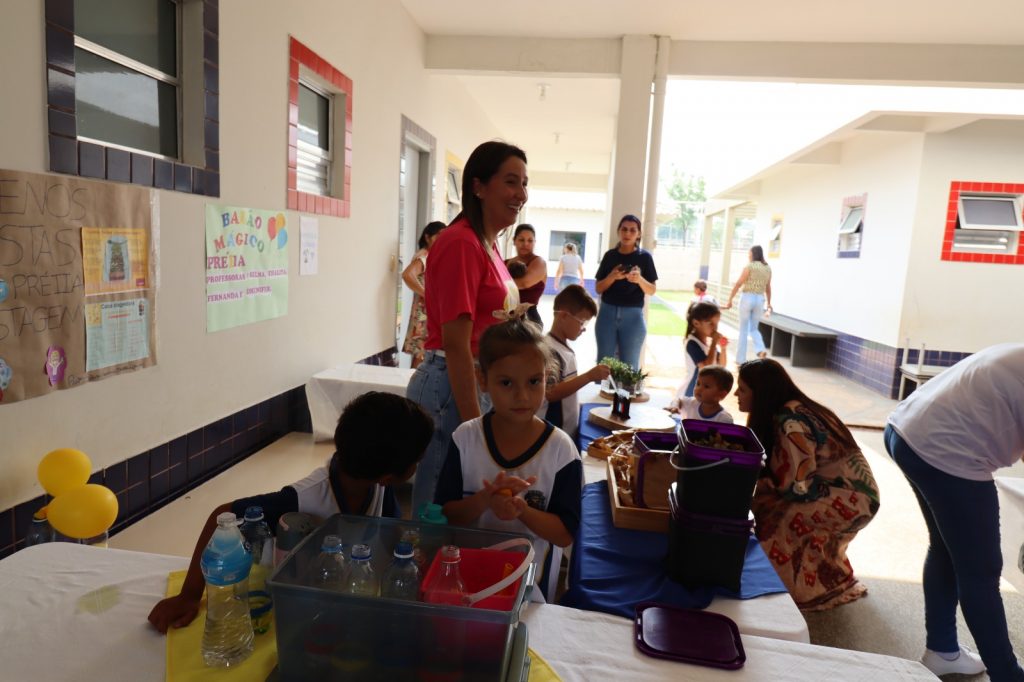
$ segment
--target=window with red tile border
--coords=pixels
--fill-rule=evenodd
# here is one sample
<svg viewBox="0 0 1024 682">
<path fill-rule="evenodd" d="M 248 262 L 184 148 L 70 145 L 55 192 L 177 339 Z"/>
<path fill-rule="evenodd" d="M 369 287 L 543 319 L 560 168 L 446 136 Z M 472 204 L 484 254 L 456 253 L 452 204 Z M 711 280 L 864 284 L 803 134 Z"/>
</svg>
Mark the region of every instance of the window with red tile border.
<svg viewBox="0 0 1024 682">
<path fill-rule="evenodd" d="M 318 214 L 345 217 L 350 216 L 351 186 L 353 84 L 351 79 L 292 36 L 289 48 L 288 125 L 288 140 L 287 205 L 289 209 Z M 345 94 L 344 135 L 337 130 L 334 137 L 339 143 L 334 151 L 334 168 L 339 171 L 343 166 L 344 180 L 339 186 L 344 188 L 341 197 L 325 196 L 303 192 L 297 189 L 297 163 L 299 78 L 300 66 L 305 67 L 338 90 Z"/>
<path fill-rule="evenodd" d="M 954 236 L 957 222 L 958 204 L 961 193 L 991 193 L 1024 194 L 1024 184 L 957 181 L 953 181 L 950 186 L 945 229 L 941 255 L 941 260 L 960 262 L 1011 264 L 1024 264 L 1024 234 L 1019 235 L 1016 253 L 999 254 L 959 252 L 953 250 Z"/>
</svg>

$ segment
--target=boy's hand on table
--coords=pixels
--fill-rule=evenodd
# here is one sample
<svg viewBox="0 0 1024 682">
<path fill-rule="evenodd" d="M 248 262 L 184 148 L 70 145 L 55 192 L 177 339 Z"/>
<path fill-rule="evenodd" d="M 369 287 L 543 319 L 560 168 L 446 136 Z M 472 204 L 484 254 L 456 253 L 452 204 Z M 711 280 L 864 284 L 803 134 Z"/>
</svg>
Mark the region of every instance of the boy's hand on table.
<svg viewBox="0 0 1024 682">
<path fill-rule="evenodd" d="M 167 597 L 156 604 L 148 616 L 149 621 L 160 633 L 165 634 L 170 627 L 178 628 L 188 626 L 198 615 L 200 599 L 191 599 L 180 594 L 173 597 Z"/>
</svg>

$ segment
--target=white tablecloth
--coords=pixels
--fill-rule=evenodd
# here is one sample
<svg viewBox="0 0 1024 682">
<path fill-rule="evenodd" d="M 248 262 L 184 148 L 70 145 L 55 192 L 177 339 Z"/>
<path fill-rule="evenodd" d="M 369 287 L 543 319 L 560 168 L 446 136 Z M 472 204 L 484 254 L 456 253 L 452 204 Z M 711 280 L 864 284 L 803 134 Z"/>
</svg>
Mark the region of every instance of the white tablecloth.
<svg viewBox="0 0 1024 682">
<path fill-rule="evenodd" d="M 167 573 L 187 567 L 187 558 L 110 549 L 101 549 L 68 543 L 52 543 L 24 549 L 0 561 L 0 679 L 57 682 L 162 682 L 165 677 L 166 639 L 147 624 L 148 613 L 165 592 Z M 919 663 L 894 658 L 742 634 L 748 662 L 740 672 L 728 672 L 656 660 L 638 653 L 632 645 L 632 623 L 627 619 L 551 605 L 530 605 L 524 618 L 528 626 L 531 647 L 548 661 L 565 682 L 611 679 L 637 681 L 654 680 L 761 680 L 935 680 Z"/>
<path fill-rule="evenodd" d="M 739 680 L 812 681 L 831 680 L 877 682 L 883 681 L 937 680 L 932 674 L 918 662 L 880 655 L 771 639 L 741 634 L 747 662 L 739 671 L 728 671 L 655 659 L 641 653 L 633 646 L 633 623 L 625 618 L 550 605 L 531 605 L 523 619 L 528 626 L 530 647 L 547 661 L 564 682 L 592 682 L 596 680 L 626 680 L 636 682 L 676 680 L 699 681 L 735 681 Z"/>
<path fill-rule="evenodd" d="M 405 396 L 406 388 L 414 370 L 361 364 L 349 364 L 320 372 L 306 382 L 306 392 L 315 441 L 332 440 L 338 419 L 344 407 L 354 398 L 368 391 L 380 391 Z"/>
<path fill-rule="evenodd" d="M 998 496 L 1000 516 L 1000 530 L 1003 559 L 1003 577 L 1019 591 L 1024 593 L 1024 574 L 1019 566 L 1021 553 L 1024 548 L 1024 479 L 1020 478 L 996 476 L 995 480 Z"/>
</svg>

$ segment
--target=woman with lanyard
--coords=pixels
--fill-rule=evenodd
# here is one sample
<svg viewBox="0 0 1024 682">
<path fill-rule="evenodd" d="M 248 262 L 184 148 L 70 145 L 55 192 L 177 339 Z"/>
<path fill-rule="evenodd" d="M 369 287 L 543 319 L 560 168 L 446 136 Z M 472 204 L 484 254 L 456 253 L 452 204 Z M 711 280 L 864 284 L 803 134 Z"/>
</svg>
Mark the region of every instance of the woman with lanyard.
<svg viewBox="0 0 1024 682">
<path fill-rule="evenodd" d="M 504 319 L 519 305 L 518 289 L 495 245 L 499 234 L 515 223 L 527 197 L 526 154 L 517 147 L 496 140 L 479 145 L 467 159 L 462 182 L 463 210 L 433 244 L 427 264 L 425 283 L 427 326 L 424 361 L 417 368 L 408 385 L 407 397 L 421 405 L 435 420 L 435 434 L 419 465 L 413 488 L 413 518 L 427 503 L 432 503 L 438 476 L 449 447 L 452 433 L 459 424 L 483 414 L 477 391 L 475 364 L 479 337 L 486 328 Z"/>
<path fill-rule="evenodd" d="M 764 312 L 771 313 L 771 269 L 765 260 L 762 247 L 754 244 L 749 251 L 749 264 L 745 267 L 731 291 L 728 301 L 723 309 L 731 308 L 737 292 L 742 288 L 739 307 L 739 329 L 735 361 L 739 366 L 746 361 L 746 346 L 748 336 L 753 339 L 755 355 L 759 358 L 765 358 L 767 354 L 763 338 L 759 329 L 759 324 Z"/>
<path fill-rule="evenodd" d="M 506 264 L 518 287 L 520 303 L 531 305 L 526 314 L 527 318 L 543 328 L 543 322 L 537 309 L 537 305 L 546 288 L 547 272 L 546 262 L 534 253 L 536 234 L 532 225 L 524 223 L 517 226 L 513 240 L 517 253 L 516 257 L 507 260 Z"/>
<path fill-rule="evenodd" d="M 635 369 L 639 369 L 640 354 L 646 335 L 646 325 L 643 314 L 645 296 L 655 294 L 658 276 L 651 254 L 640 247 L 641 229 L 640 219 L 627 213 L 620 221 L 617 229 L 619 240 L 617 246 L 604 254 L 596 274 L 596 290 L 601 296 L 601 303 L 595 327 L 598 362 L 605 357 L 615 357 L 629 364 Z"/>
</svg>

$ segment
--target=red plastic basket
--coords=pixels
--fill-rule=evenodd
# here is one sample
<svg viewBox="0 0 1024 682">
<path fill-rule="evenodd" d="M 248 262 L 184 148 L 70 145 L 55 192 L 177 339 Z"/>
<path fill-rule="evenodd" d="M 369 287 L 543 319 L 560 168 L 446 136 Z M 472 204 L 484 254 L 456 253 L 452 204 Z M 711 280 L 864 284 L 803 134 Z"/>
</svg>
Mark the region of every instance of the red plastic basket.
<svg viewBox="0 0 1024 682">
<path fill-rule="evenodd" d="M 499 582 L 522 564 L 527 557 L 527 553 L 493 549 L 481 549 L 461 548 L 460 574 L 469 596 L 484 590 Z M 472 608 L 490 609 L 504 611 L 511 610 L 515 605 L 520 584 L 523 578 L 519 577 L 515 582 L 493 595 L 471 604 Z M 421 585 L 421 590 L 425 595 L 439 576 L 441 568 L 441 551 L 435 554 L 431 564 Z"/>
</svg>

